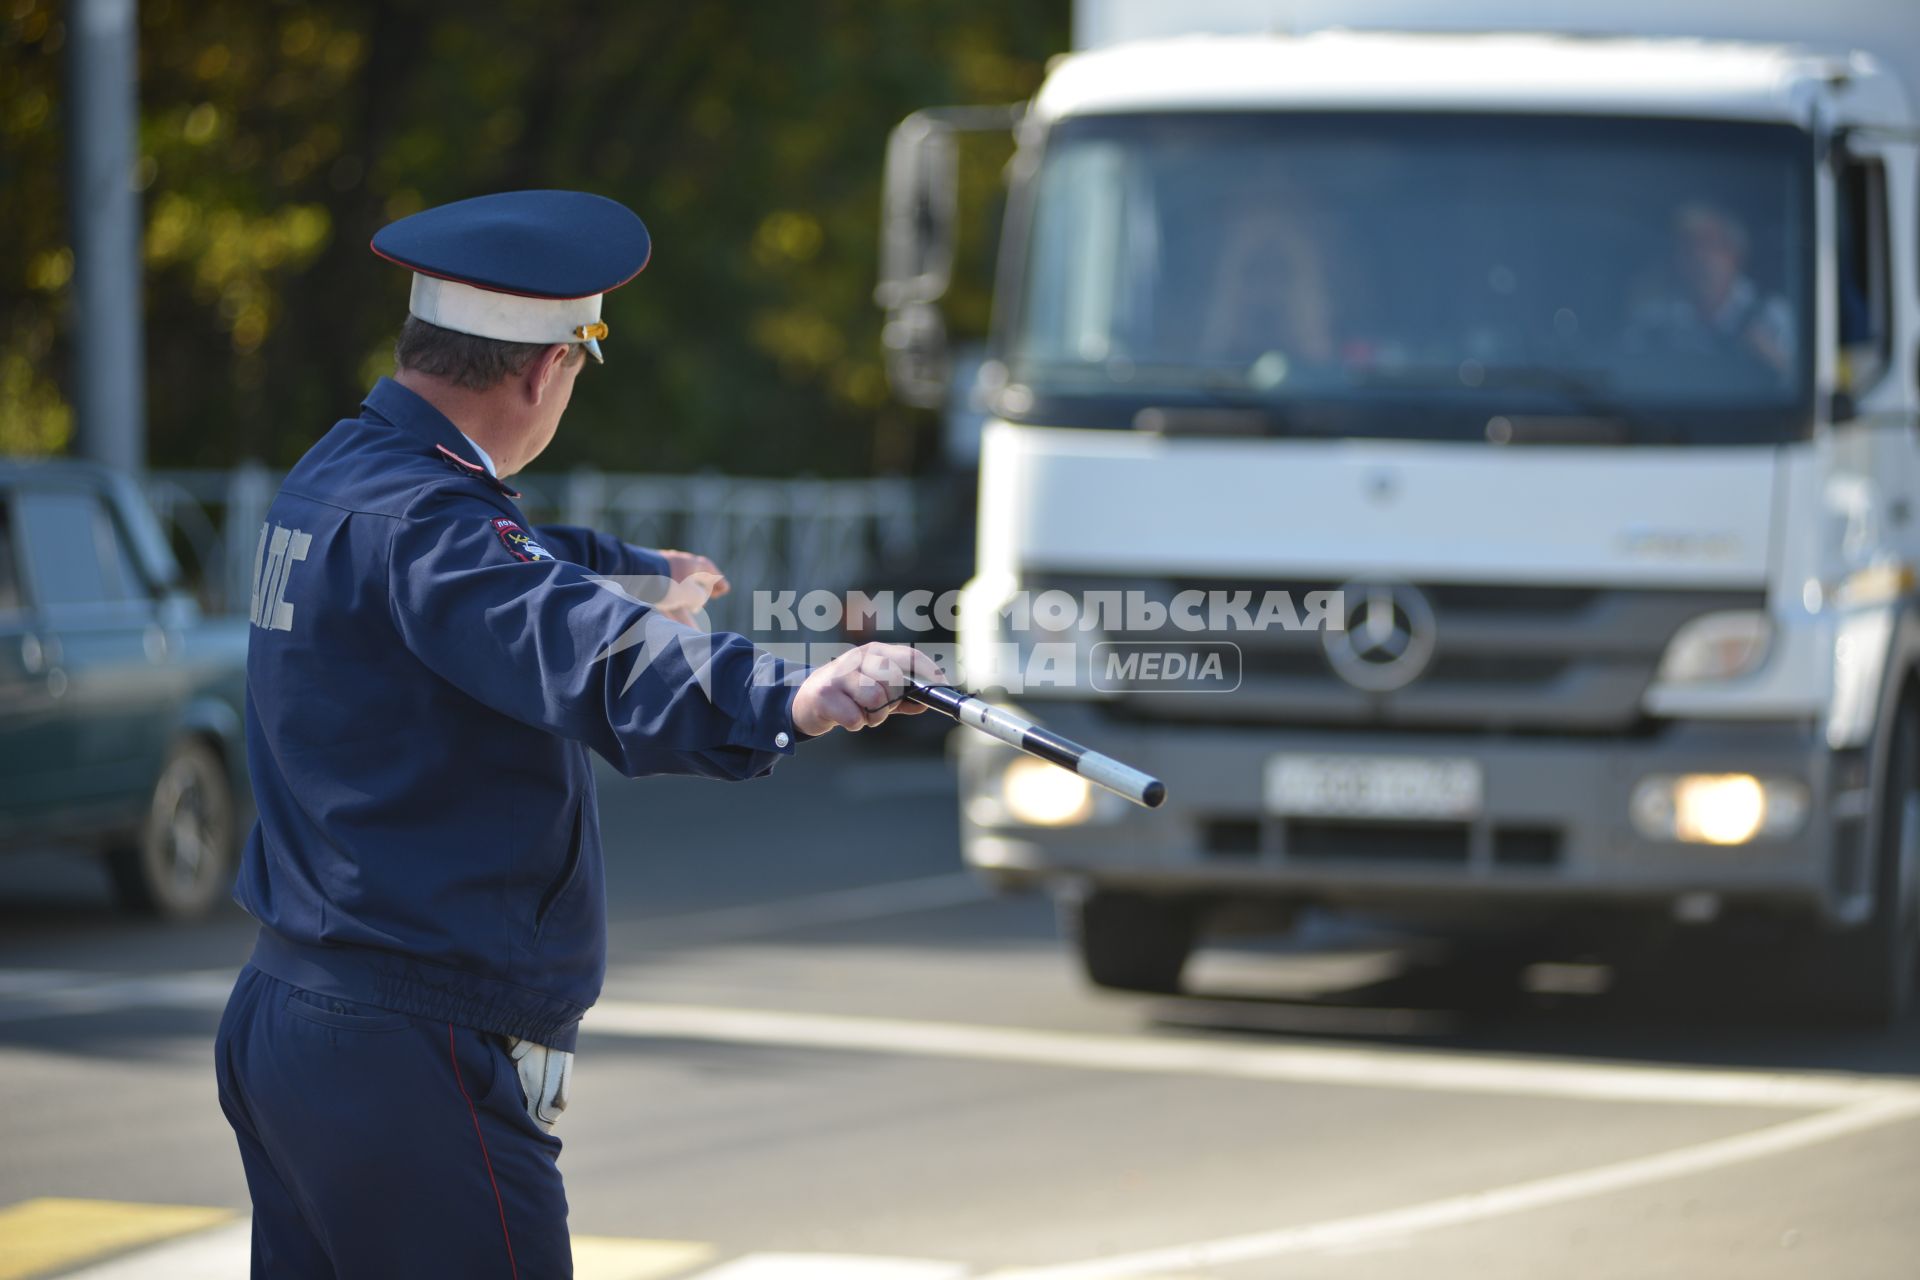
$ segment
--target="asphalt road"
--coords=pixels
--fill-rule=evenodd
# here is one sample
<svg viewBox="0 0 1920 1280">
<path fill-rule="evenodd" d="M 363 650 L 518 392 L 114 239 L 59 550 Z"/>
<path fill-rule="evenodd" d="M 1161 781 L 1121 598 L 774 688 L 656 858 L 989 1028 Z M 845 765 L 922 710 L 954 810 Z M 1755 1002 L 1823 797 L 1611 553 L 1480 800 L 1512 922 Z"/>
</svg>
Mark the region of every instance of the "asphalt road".
<svg viewBox="0 0 1920 1280">
<path fill-rule="evenodd" d="M 1784 1024 L 1661 984 L 1598 996 L 1562 995 L 1487 1006 L 1472 971 L 1396 940 L 1319 922 L 1290 947 L 1204 953 L 1188 1000 L 1094 995 L 1079 984 L 1045 901 L 990 898 L 959 872 L 948 772 L 938 759 L 829 740 L 762 782 L 741 787 L 676 780 L 605 786 L 614 946 L 606 998 L 585 1025 L 572 1107 L 561 1129 L 582 1277 L 887 1280 L 1324 1277 L 1328 1280 L 1583 1280 L 1610 1277 L 1866 1280 L 1920 1276 L 1920 1026 L 1877 1037 Z M 90 865 L 29 856 L 0 865 L 0 1153 L 0 1276 L 221 1277 L 245 1275 L 245 1185 L 211 1086 L 210 1045 L 220 1002 L 252 932 L 237 912 L 186 930 L 119 920 Z"/>
</svg>

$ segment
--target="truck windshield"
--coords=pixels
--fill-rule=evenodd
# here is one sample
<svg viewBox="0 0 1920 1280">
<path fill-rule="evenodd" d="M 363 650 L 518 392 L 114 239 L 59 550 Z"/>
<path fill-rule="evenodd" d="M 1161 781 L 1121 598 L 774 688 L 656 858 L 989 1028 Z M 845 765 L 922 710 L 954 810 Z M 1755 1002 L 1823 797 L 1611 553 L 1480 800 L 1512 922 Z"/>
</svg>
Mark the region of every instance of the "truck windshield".
<svg viewBox="0 0 1920 1280">
<path fill-rule="evenodd" d="M 1012 417 L 1072 425 L 1129 425 L 1143 409 L 1172 422 L 1184 406 L 1251 413 L 1280 433 L 1538 441 L 1746 443 L 1802 436 L 1811 424 L 1812 141 L 1791 126 L 1739 122 L 1441 114 L 1176 114 L 1078 118 L 1054 127 L 1036 174 L 1005 348 Z"/>
</svg>

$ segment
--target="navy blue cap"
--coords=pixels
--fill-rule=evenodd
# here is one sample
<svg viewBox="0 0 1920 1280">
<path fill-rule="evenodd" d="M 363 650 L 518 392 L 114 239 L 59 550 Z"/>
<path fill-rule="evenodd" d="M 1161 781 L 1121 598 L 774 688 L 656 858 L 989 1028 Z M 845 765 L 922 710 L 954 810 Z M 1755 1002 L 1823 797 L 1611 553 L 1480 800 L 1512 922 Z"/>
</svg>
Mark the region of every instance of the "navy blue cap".
<svg viewBox="0 0 1920 1280">
<path fill-rule="evenodd" d="M 651 255 L 650 235 L 639 217 L 617 201 L 589 193 L 563 190 L 534 190 L 484 195 L 428 209 L 389 224 L 372 237 L 373 252 L 419 273 L 492 291 L 537 298 L 574 299 L 604 293 L 629 281 L 645 267 Z"/>
<path fill-rule="evenodd" d="M 650 237 L 639 217 L 618 202 L 586 192 L 535 190 L 481 196 L 429 209 L 391 223 L 373 236 L 372 251 L 415 272 L 409 310 L 421 320 L 454 331 L 511 343 L 580 343 L 597 361 L 609 327 L 601 319 L 602 296 L 638 275 L 650 258 Z"/>
</svg>

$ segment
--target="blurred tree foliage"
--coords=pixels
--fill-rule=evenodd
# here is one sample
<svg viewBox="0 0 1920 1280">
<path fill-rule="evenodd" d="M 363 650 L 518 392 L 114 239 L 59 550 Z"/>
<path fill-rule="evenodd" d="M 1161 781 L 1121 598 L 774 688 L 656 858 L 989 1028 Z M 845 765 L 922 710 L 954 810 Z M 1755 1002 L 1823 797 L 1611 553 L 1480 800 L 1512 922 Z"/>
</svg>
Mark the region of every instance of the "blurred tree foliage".
<svg viewBox="0 0 1920 1280">
<path fill-rule="evenodd" d="M 390 340 L 405 309 L 406 275 L 370 255 L 365 243 L 383 222 L 432 204 L 495 190 L 559 185 L 594 190 L 628 202 L 648 221 L 657 249 L 646 274 L 609 301 L 609 363 L 587 375 L 549 461 L 658 471 L 716 466 L 739 472 L 848 474 L 907 467 L 922 453 L 928 424 L 889 404 L 880 367 L 873 288 L 880 167 L 886 131 L 910 109 L 943 103 L 1011 101 L 1033 93 L 1048 55 L 1067 46 L 1067 0 L 710 0 L 567 7 L 536 0 L 141 0 L 141 94 L 151 460 L 157 465 L 223 465 L 248 456 L 288 464 L 390 366 Z M 55 0 L 0 0 L 0 263 L 0 452 L 56 452 L 72 431 L 63 386 L 68 352 L 85 327 L 70 314 L 63 120 L 65 8 Z M 968 151 L 972 260 L 989 233 L 999 157 Z M 976 271 L 952 301 L 956 330 L 984 328 L 986 284 Z"/>
</svg>

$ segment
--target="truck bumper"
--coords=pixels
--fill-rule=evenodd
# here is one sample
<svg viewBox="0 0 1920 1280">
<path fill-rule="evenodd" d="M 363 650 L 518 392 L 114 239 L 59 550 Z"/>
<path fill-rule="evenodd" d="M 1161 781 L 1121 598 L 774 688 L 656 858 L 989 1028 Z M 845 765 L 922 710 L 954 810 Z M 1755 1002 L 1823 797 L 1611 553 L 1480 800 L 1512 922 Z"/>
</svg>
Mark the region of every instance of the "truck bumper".
<svg viewBox="0 0 1920 1280">
<path fill-rule="evenodd" d="M 1858 872 L 1858 816 L 1836 821 L 1832 802 L 1835 759 L 1809 725 L 1672 723 L 1643 738 L 1507 737 L 1393 732 L 1312 732 L 1128 723 L 1084 704 L 1048 703 L 1026 708 L 1052 727 L 1164 778 L 1170 791 L 1164 808 L 1148 812 L 1103 795 L 1087 823 L 1059 829 L 1013 823 L 997 802 L 1001 774 L 1015 753 L 974 733 L 959 741 L 963 848 L 968 864 L 1004 881 L 1074 879 L 1153 892 L 1256 897 L 1445 913 L 1506 905 L 1669 905 L 1682 894 L 1711 892 L 1728 904 L 1766 905 L 1837 919 Z M 1267 760 L 1282 752 L 1464 758 L 1480 762 L 1485 804 L 1473 821 L 1451 824 L 1385 820 L 1304 822 L 1266 813 L 1262 785 Z M 1805 820 L 1795 833 L 1730 847 L 1651 840 L 1638 833 L 1628 815 L 1634 784 L 1650 774 L 1741 772 L 1798 779 L 1811 796 Z"/>
</svg>

